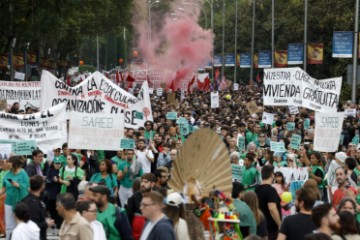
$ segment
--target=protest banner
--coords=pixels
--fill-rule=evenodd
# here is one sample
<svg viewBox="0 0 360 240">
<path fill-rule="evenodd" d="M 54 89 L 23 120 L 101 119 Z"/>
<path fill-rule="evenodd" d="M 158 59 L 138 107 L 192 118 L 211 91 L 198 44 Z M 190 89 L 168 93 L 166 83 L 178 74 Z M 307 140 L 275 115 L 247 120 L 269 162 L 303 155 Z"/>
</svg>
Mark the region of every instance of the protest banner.
<svg viewBox="0 0 360 240">
<path fill-rule="evenodd" d="M 35 140 L 10 140 L 0 139 L 0 144 L 11 144 L 12 153 L 16 154 L 17 155 L 32 155 L 32 152 L 37 149 L 36 142 Z"/>
<path fill-rule="evenodd" d="M 287 122 L 286 125 L 286 130 L 289 131 L 294 131 L 295 129 L 295 122 Z"/>
<path fill-rule="evenodd" d="M 170 104 L 176 104 L 176 93 L 167 93 L 167 103 Z"/>
<path fill-rule="evenodd" d="M 126 149 L 134 149 L 135 147 L 135 140 L 133 139 L 124 138 L 120 140 L 120 148 L 125 150 Z"/>
<path fill-rule="evenodd" d="M 356 117 L 356 109 L 345 109 L 344 114 L 345 112 L 345 117 L 347 117 L 351 116 Z"/>
<path fill-rule="evenodd" d="M 277 69 L 264 69 L 264 88 L 263 93 L 264 101 L 264 105 L 275 106 L 301 106 L 301 80 L 301 76 L 295 74 L 302 69 L 298 68 L 279 68 Z"/>
<path fill-rule="evenodd" d="M 315 114 L 315 122 L 314 145 L 314 150 L 324 152 L 336 152 L 338 149 L 343 123 L 344 117 L 344 112 L 323 113 L 317 112 Z"/>
<path fill-rule="evenodd" d="M 23 81 L 25 80 L 25 73 L 21 72 L 15 71 L 14 79 L 17 79 Z"/>
<path fill-rule="evenodd" d="M 79 149 L 102 150 L 116 151 L 119 150 L 119 143 L 122 138 L 124 138 L 124 114 L 113 114 L 107 113 L 95 114 L 91 114 L 72 111 L 70 115 L 69 136 L 68 146 L 72 149 Z"/>
<path fill-rule="evenodd" d="M 278 69 L 268 69 L 264 70 L 264 88 L 263 92 L 264 98 L 264 105 L 269 106 L 301 106 L 315 111 L 326 112 L 336 111 L 339 100 L 341 89 L 342 77 L 319 80 L 315 79 L 310 76 L 300 68 L 280 68 Z"/>
<path fill-rule="evenodd" d="M 166 119 L 171 120 L 176 120 L 177 118 L 177 112 L 167 112 L 166 115 Z"/>
<path fill-rule="evenodd" d="M 144 81 L 136 99 L 136 103 L 134 104 L 129 105 L 129 108 L 125 109 L 125 116 L 124 114 L 125 122 L 125 127 L 127 128 L 138 129 L 139 127 L 143 127 L 146 121 L 153 121 L 153 117 L 151 105 L 149 92 L 148 89 L 148 85 L 147 81 Z M 140 116 L 142 112 L 143 117 L 141 118 Z"/>
<path fill-rule="evenodd" d="M 7 109 L 10 109 L 14 102 L 18 102 L 20 106 L 20 109 L 24 110 L 28 107 L 30 107 L 37 110 L 40 106 L 41 94 L 41 84 L 39 81 L 29 82 L 24 82 L 4 81 L 0 81 L 0 100 L 5 100 L 7 104 Z"/>
<path fill-rule="evenodd" d="M 277 142 L 271 141 L 270 143 L 270 147 L 271 151 L 276 152 L 284 152 L 286 151 L 285 144 L 284 142 Z"/>
<path fill-rule="evenodd" d="M 299 114 L 299 110 L 298 107 L 294 106 L 290 106 L 288 107 L 289 109 L 289 113 L 292 114 Z"/>
<path fill-rule="evenodd" d="M 262 119 L 262 123 L 270 125 L 272 125 L 274 120 L 274 114 L 269 113 L 265 112 L 263 112 Z"/>
<path fill-rule="evenodd" d="M 231 164 L 232 172 L 232 176 L 233 182 L 240 182 L 241 184 L 242 180 L 242 166 L 241 166 L 237 164 Z"/>
<path fill-rule="evenodd" d="M 65 104 L 59 104 L 47 110 L 31 114 L 18 115 L 6 113 L 0 113 L 0 139 L 15 140 L 35 140 L 38 147 L 44 151 L 51 150 L 56 147 L 61 147 L 63 143 L 67 142 L 67 137 L 66 106 Z"/>
<path fill-rule="evenodd" d="M 136 97 L 127 92 L 112 82 L 99 72 L 94 73 L 77 85 L 73 87 L 68 86 L 66 83 L 58 79 L 49 72 L 44 70 L 41 77 L 41 87 L 42 93 L 40 106 L 42 110 L 49 108 L 63 102 L 66 102 L 66 112 L 74 111 L 90 113 L 109 112 L 117 113 L 121 109 L 128 108 L 138 101 Z M 68 118 L 70 117 L 68 113 Z"/>
<path fill-rule="evenodd" d="M 234 91 L 238 91 L 239 89 L 239 84 L 238 83 L 234 83 L 233 85 Z"/>
<path fill-rule="evenodd" d="M 43 93 L 41 97 L 41 109 L 57 105 L 62 102 L 66 103 L 67 118 L 71 117 L 68 112 L 73 111 L 95 114 L 102 113 L 108 113 L 117 114 L 125 111 L 125 127 L 136 129 L 144 125 L 147 120 L 153 121 L 149 92 L 147 81 L 144 81 L 140 90 L 137 98 L 112 82 L 99 72 L 94 73 L 77 85 L 72 88 L 47 71 L 43 71 L 41 79 L 41 89 Z M 135 117 L 136 112 L 142 112 L 144 117 L 141 119 Z"/>
<path fill-rule="evenodd" d="M 301 143 L 302 139 L 301 135 L 297 134 L 292 134 L 290 144 L 290 146 L 292 149 L 299 150 Z"/>
<path fill-rule="evenodd" d="M 156 90 L 156 94 L 159 98 L 160 97 L 163 95 L 163 89 L 161 88 L 157 88 Z"/>
<path fill-rule="evenodd" d="M 149 90 L 148 90 L 150 95 L 152 95 L 154 91 L 154 89 L 153 88 L 149 88 Z"/>
<path fill-rule="evenodd" d="M 259 110 L 259 109 L 255 101 L 252 101 L 246 104 L 248 110 L 250 114 L 254 114 L 260 111 Z"/>
<path fill-rule="evenodd" d="M 211 92 L 211 108 L 219 108 L 219 92 Z"/>
<path fill-rule="evenodd" d="M 12 145 L 10 144 L 0 144 L 0 160 L 8 160 L 8 158 L 9 158 L 12 151 Z"/>
<path fill-rule="evenodd" d="M 274 169 L 274 172 L 278 172 L 278 171 L 283 173 L 284 179 L 286 184 L 290 184 L 295 181 L 307 181 L 309 177 L 309 172 L 307 167 L 300 168 L 298 167 L 293 168 L 289 167 L 277 167 L 277 165 Z"/>
<path fill-rule="evenodd" d="M 245 149 L 245 137 L 243 137 L 239 136 L 237 140 L 237 144 L 239 151 L 244 151 Z"/>
</svg>

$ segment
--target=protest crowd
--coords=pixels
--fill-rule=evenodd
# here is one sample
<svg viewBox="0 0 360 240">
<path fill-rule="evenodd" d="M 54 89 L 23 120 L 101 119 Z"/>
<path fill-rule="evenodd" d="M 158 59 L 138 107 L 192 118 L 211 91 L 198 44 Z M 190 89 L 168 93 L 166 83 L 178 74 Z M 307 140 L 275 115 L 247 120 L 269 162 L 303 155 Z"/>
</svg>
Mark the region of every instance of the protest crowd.
<svg viewBox="0 0 360 240">
<path fill-rule="evenodd" d="M 0 217 L 0 233 L 8 239 L 47 239 L 49 234 L 58 235 L 60 239 L 101 240 L 105 239 L 140 240 L 186 240 L 209 239 L 214 233 L 223 235 L 223 239 L 291 239 L 360 239 L 360 157 L 358 105 L 349 101 L 337 105 L 339 113 L 349 109 L 355 109 L 355 115 L 347 115 L 341 126 L 341 139 L 337 151 L 325 152 L 314 150 L 315 126 L 315 112 L 304 107 L 264 106 L 263 82 L 256 82 L 235 90 L 230 87 L 219 92 L 218 107 L 212 108 L 211 93 L 194 88 L 190 93 L 179 90 L 174 93 L 150 94 L 153 121 L 147 121 L 136 129 L 124 127 L 125 138 L 134 140 L 135 148 L 120 148 L 116 151 L 96 149 L 72 149 L 67 142 L 49 151 L 34 149 L 31 156 L 12 154 L 0 157 L 0 186 L 1 190 Z M 233 181 L 228 183 L 231 193 L 219 190 L 215 181 L 212 192 L 201 192 L 201 181 L 194 181 L 192 187 L 199 191 L 192 190 L 189 183 L 182 192 L 173 191 L 169 183 L 182 153 L 182 146 L 201 129 L 210 129 L 220 138 L 228 152 L 229 171 Z M 14 103 L 9 112 L 18 115 L 35 113 L 37 109 L 21 109 L 18 103 Z M 187 120 L 187 127 L 184 131 L 178 122 L 179 118 Z M 135 86 L 132 90 L 135 97 L 140 93 L 140 86 Z M 168 112 L 176 112 L 177 116 L 170 119 Z M 217 166 L 213 166 L 212 174 L 218 171 Z M 201 151 L 194 145 L 193 151 Z M 329 124 L 335 120 L 328 118 Z M 170 101 L 168 95 L 175 98 Z"/>
</svg>

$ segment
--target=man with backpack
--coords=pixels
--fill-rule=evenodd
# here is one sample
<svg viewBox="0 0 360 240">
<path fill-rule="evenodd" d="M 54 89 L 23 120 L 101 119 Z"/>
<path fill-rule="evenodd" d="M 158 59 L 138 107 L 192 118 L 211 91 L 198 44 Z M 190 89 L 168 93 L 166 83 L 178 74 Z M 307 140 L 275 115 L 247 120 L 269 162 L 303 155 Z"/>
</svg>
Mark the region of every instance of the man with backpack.
<svg viewBox="0 0 360 240">
<path fill-rule="evenodd" d="M 117 239 L 126 240 L 133 240 L 132 233 L 129 221 L 126 215 L 125 210 L 116 206 L 109 202 L 110 195 L 111 193 L 109 188 L 103 185 L 100 185 L 89 188 L 92 193 L 91 200 L 94 201 L 98 209 L 97 220 L 102 223 L 108 240 L 119 240 Z"/>
</svg>

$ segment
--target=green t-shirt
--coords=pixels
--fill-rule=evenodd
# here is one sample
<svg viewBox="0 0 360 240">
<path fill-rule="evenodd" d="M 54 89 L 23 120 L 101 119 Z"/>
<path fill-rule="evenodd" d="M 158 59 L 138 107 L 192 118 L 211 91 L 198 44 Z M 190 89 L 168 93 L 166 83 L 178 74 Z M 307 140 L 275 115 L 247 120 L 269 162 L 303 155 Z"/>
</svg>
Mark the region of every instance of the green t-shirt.
<svg viewBox="0 0 360 240">
<path fill-rule="evenodd" d="M 17 202 L 18 203 L 19 202 L 29 194 L 28 189 L 30 185 L 29 182 L 29 178 L 26 172 L 25 172 L 22 168 L 18 174 L 14 174 L 12 171 L 8 171 L 5 175 L 3 179 L 3 186 L 6 187 L 6 196 L 5 203 L 6 205 L 10 205 L 14 208 Z M 21 186 L 18 188 L 13 186 L 8 180 L 9 179 L 13 180 L 12 181 L 16 182 Z"/>
<path fill-rule="evenodd" d="M 68 176 L 70 176 L 74 178 L 77 177 L 77 178 L 82 179 L 83 179 L 84 175 L 84 171 L 79 167 L 68 168 L 67 166 L 60 168 L 59 174 L 62 179 L 68 181 Z M 66 193 L 67 190 L 67 186 L 64 184 L 62 184 L 61 188 L 61 192 L 59 193 Z M 75 175 L 75 170 L 76 172 L 76 177 Z"/>
<path fill-rule="evenodd" d="M 0 175 L 0 190 L 2 190 L 4 183 L 4 177 L 7 172 L 9 172 L 9 170 L 1 170 Z"/>
<path fill-rule="evenodd" d="M 98 150 L 96 151 L 98 155 L 98 161 L 104 160 L 105 158 L 105 151 L 103 150 Z"/>
<path fill-rule="evenodd" d="M 256 234 L 257 227 L 256 222 L 254 215 L 254 214 L 247 204 L 244 202 L 238 199 L 235 199 L 233 203 L 235 210 L 240 216 L 240 226 L 245 227 L 249 227 L 250 233 L 251 234 Z"/>
<path fill-rule="evenodd" d="M 106 236 L 107 239 L 110 240 L 121 240 L 121 237 L 118 231 L 115 226 L 116 216 L 116 208 L 113 204 L 109 203 L 108 202 L 108 206 L 106 210 L 102 212 L 98 211 L 97 216 L 97 220 L 102 223 Z"/>
<path fill-rule="evenodd" d="M 259 182 L 260 177 L 259 173 L 256 168 L 252 167 L 252 166 L 249 168 L 248 169 L 244 166 L 243 165 L 242 173 L 243 181 L 242 179 L 242 184 L 246 187 L 247 187 L 254 184 L 254 183 Z M 247 191 L 251 190 L 255 190 L 255 188 L 253 186 L 252 188 L 248 188 Z"/>
<path fill-rule="evenodd" d="M 127 161 L 121 161 L 118 166 L 118 170 L 120 170 L 124 173 L 124 169 L 127 168 L 127 172 L 124 176 L 120 181 L 121 185 L 122 186 L 126 188 L 132 188 L 134 180 L 137 178 L 142 176 L 143 175 L 143 171 L 142 168 L 140 168 L 138 174 L 134 175 L 131 171 L 130 168 L 132 163 L 131 163 Z"/>
<path fill-rule="evenodd" d="M 113 156 L 115 157 L 111 158 L 111 160 L 113 163 L 114 164 L 118 167 L 119 163 L 124 161 L 126 161 L 117 156 Z"/>
<path fill-rule="evenodd" d="M 58 158 L 58 160 L 60 160 L 63 166 L 66 166 L 67 164 L 67 159 L 65 155 L 61 154 Z"/>
<path fill-rule="evenodd" d="M 254 133 L 250 131 L 249 130 L 246 134 L 246 143 L 249 144 L 251 142 L 256 142 L 258 139 L 258 134 Z"/>
<path fill-rule="evenodd" d="M 107 174 L 106 178 L 104 179 L 99 171 L 98 173 L 96 173 L 91 177 L 90 182 L 100 183 L 98 182 L 103 181 L 104 181 L 105 185 L 110 189 L 111 193 L 111 197 L 115 196 L 114 195 L 114 191 L 113 188 L 118 186 L 115 174 Z"/>
<path fill-rule="evenodd" d="M 153 139 L 155 133 L 156 132 L 152 130 L 150 131 L 146 131 L 145 129 L 144 133 L 144 137 L 146 140 Z"/>
</svg>

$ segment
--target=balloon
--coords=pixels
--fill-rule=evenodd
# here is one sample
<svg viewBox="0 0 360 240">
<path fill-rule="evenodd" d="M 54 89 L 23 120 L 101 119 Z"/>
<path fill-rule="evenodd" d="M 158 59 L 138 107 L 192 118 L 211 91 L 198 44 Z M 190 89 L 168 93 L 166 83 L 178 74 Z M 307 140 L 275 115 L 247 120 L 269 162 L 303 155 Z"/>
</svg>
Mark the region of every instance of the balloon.
<svg viewBox="0 0 360 240">
<path fill-rule="evenodd" d="M 121 58 L 118 59 L 119 64 L 122 64 L 123 63 L 123 59 Z"/>
<path fill-rule="evenodd" d="M 231 100 L 231 95 L 229 94 L 228 93 L 225 97 L 225 99 L 230 100 Z"/>
<path fill-rule="evenodd" d="M 138 56 L 138 51 L 134 50 L 133 52 L 133 56 L 136 57 Z"/>
<path fill-rule="evenodd" d="M 80 60 L 82 61 L 79 61 L 79 64 L 80 66 L 84 65 L 84 61 Z"/>
<path fill-rule="evenodd" d="M 292 200 L 292 194 L 289 192 L 283 192 L 281 195 L 281 200 L 285 203 L 290 203 Z"/>
</svg>

